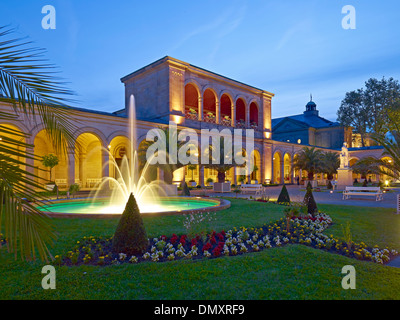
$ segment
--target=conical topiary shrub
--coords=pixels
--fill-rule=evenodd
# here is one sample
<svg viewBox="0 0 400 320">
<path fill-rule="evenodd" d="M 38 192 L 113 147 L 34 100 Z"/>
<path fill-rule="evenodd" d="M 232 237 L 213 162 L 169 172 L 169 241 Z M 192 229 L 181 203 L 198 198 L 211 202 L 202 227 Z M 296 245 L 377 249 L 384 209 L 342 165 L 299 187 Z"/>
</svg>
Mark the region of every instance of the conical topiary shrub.
<svg viewBox="0 0 400 320">
<path fill-rule="evenodd" d="M 309 188 L 307 185 L 307 189 L 303 202 L 304 204 L 307 208 L 307 213 L 308 213 L 314 216 L 318 211 L 317 205 L 313 196 L 311 185 L 310 186 Z"/>
<path fill-rule="evenodd" d="M 290 197 L 285 184 L 282 187 L 282 188 L 277 201 L 278 204 L 290 204 Z"/>
<path fill-rule="evenodd" d="M 333 188 L 333 184 L 332 186 L 331 180 L 328 180 L 327 187 L 328 190 L 332 190 Z"/>
<path fill-rule="evenodd" d="M 182 196 L 186 196 L 188 197 L 190 196 L 190 192 L 189 188 L 186 183 L 187 182 L 183 182 L 182 191 Z"/>
<path fill-rule="evenodd" d="M 112 243 L 112 251 L 115 253 L 123 253 L 129 255 L 134 255 L 143 254 L 146 250 L 148 246 L 148 238 L 138 206 L 132 193 L 129 198 L 124 211 L 121 217 L 115 232 Z"/>
</svg>

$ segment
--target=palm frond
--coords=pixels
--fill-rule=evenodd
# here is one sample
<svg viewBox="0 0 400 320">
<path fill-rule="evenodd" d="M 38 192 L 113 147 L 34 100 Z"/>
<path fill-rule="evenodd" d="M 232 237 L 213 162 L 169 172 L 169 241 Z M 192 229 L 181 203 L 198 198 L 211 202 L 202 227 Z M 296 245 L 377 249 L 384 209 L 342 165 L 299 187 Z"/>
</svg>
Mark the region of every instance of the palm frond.
<svg viewBox="0 0 400 320">
<path fill-rule="evenodd" d="M 11 105 L 15 114 L 0 111 L 0 122 L 6 120 L 16 120 L 23 117 L 34 124 L 43 124 L 45 130 L 57 153 L 64 153 L 75 143 L 73 134 L 76 128 L 72 120 L 74 113 L 67 105 L 75 101 L 70 98 L 75 94 L 66 88 L 66 83 L 59 78 L 57 68 L 44 59 L 45 50 L 33 47 L 32 42 L 25 39 L 11 37 L 15 31 L 6 27 L 0 27 L 0 102 L 5 102 Z M 0 191 L 0 228 L 5 230 L 9 250 L 17 254 L 19 252 L 22 258 L 29 259 L 36 258 L 36 252 L 43 261 L 51 256 L 48 247 L 55 237 L 55 233 L 48 217 L 39 210 L 38 206 L 44 200 L 37 190 L 43 190 L 42 183 L 39 178 L 33 174 L 33 166 L 26 163 L 31 163 L 36 159 L 35 155 L 27 150 L 33 150 L 33 146 L 26 143 L 28 135 L 0 124 Z"/>
<path fill-rule="evenodd" d="M 76 128 L 71 119 L 72 111 L 67 106 L 76 101 L 70 98 L 75 94 L 64 86 L 67 84 L 57 75 L 56 67 L 43 58 L 44 50 L 32 46 L 32 42 L 21 39 L 5 39 L 0 41 L 0 92 L 4 96 L 0 97 L 0 101 L 11 103 L 16 114 L 22 113 L 29 116 L 33 122 L 38 117 L 39 121 L 44 124 L 46 131 L 51 139 L 57 151 L 66 151 L 68 146 L 74 143 L 73 133 Z M 5 38 L 13 33 L 14 29 L 5 29 L 5 27 L 0 27 L 0 39 Z"/>
<path fill-rule="evenodd" d="M 21 136 L 26 138 L 27 136 L 16 130 L 0 125 L 0 135 L 1 139 L 0 148 L 0 231 L 4 223 L 4 227 L 8 250 L 17 255 L 18 251 L 23 259 L 34 259 L 37 251 L 41 260 L 46 260 L 50 255 L 48 246 L 55 238 L 55 234 L 49 218 L 40 211 L 39 207 L 45 199 L 37 190 L 43 190 L 42 185 L 35 180 L 41 179 L 23 168 L 26 167 L 34 168 L 26 163 L 27 158 L 35 161 L 36 157 L 25 149 L 32 146 L 21 141 Z"/>
</svg>

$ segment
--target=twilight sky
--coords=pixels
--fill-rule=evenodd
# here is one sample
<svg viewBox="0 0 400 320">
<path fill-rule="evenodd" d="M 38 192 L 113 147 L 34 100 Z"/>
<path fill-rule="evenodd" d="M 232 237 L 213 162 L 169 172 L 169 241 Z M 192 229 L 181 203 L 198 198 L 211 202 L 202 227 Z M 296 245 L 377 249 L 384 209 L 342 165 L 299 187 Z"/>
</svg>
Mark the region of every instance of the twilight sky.
<svg viewBox="0 0 400 320">
<path fill-rule="evenodd" d="M 400 80 L 400 1 L 396 0 L 284 0 L 211 0 L 196 1 L 86 0 L 19 0 L 1 0 L 0 24 L 17 28 L 17 36 L 28 36 L 36 45 L 47 49 L 46 57 L 60 68 L 62 77 L 69 81 L 69 88 L 78 93 L 79 107 L 111 112 L 124 107 L 124 88 L 120 78 L 154 61 L 167 55 L 259 88 L 275 93 L 272 104 L 272 117 L 279 117 L 302 113 L 311 93 L 320 111 L 320 115 L 330 120 L 336 120 L 336 112 L 346 92 L 362 87 L 369 77 L 391 77 Z M 43 5 L 53 5 L 56 10 L 56 30 L 44 30 L 40 22 L 44 16 L 41 12 Z M 356 8 L 356 30 L 346 30 L 342 28 L 342 8 L 347 4 Z"/>
</svg>

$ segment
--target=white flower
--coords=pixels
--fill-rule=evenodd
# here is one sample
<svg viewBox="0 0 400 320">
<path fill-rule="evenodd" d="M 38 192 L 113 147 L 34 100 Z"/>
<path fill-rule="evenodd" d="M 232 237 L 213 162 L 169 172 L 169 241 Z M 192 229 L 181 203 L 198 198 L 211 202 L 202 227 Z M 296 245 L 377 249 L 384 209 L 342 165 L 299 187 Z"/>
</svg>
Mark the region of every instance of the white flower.
<svg viewBox="0 0 400 320">
<path fill-rule="evenodd" d="M 175 258 L 174 254 L 172 253 L 168 255 L 167 258 L 169 261 L 176 259 Z"/>
<path fill-rule="evenodd" d="M 144 253 L 142 257 L 144 258 L 142 259 L 149 259 L 150 257 L 150 253 L 146 252 L 147 253 Z"/>
<path fill-rule="evenodd" d="M 181 249 L 183 248 L 180 249 L 175 252 L 175 254 L 176 256 L 181 257 L 185 256 L 185 252 Z"/>
<path fill-rule="evenodd" d="M 119 259 L 120 261 L 124 261 L 127 256 L 125 253 L 119 253 Z"/>
<path fill-rule="evenodd" d="M 155 262 L 159 261 L 159 257 L 158 253 L 154 253 L 151 255 L 151 259 L 154 263 Z"/>
<path fill-rule="evenodd" d="M 130 263 L 137 263 L 138 262 L 138 258 L 136 256 L 132 256 L 129 260 Z"/>
</svg>

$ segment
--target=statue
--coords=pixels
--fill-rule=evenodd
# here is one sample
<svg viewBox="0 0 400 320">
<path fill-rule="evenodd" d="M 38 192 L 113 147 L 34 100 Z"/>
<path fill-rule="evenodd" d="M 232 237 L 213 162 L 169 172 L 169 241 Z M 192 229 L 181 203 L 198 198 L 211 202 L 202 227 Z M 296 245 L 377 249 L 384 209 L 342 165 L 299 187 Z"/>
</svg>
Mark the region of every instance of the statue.
<svg viewBox="0 0 400 320">
<path fill-rule="evenodd" d="M 347 142 L 344 142 L 341 150 L 340 157 L 340 168 L 349 168 L 349 154 L 347 146 Z"/>
</svg>

